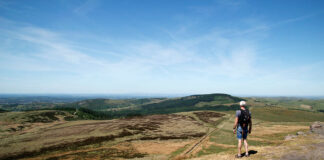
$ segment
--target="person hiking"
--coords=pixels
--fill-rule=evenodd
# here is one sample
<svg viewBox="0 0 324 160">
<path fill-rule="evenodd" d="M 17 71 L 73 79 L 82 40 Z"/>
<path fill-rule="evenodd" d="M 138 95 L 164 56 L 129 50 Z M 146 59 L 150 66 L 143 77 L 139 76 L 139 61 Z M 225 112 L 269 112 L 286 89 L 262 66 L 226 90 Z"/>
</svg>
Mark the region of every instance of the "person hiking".
<svg viewBox="0 0 324 160">
<path fill-rule="evenodd" d="M 240 158 L 244 155 L 241 154 L 242 140 L 242 138 L 244 143 L 245 149 L 245 156 L 247 157 L 249 156 L 248 149 L 247 135 L 251 133 L 252 126 L 252 122 L 251 113 L 246 107 L 246 103 L 245 101 L 241 101 L 240 104 L 240 110 L 237 110 L 236 112 L 236 116 L 234 124 L 233 131 L 234 135 L 235 133 L 237 134 L 238 144 L 238 154 L 234 157 L 239 158 Z"/>
</svg>

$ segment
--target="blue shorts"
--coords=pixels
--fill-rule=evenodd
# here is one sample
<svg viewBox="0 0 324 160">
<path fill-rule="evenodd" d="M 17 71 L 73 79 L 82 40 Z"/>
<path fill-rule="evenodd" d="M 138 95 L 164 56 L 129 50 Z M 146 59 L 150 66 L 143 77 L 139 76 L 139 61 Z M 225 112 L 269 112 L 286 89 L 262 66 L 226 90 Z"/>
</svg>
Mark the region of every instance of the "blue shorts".
<svg viewBox="0 0 324 160">
<path fill-rule="evenodd" d="M 243 128 L 243 130 L 241 126 L 238 126 L 237 129 L 237 139 L 243 139 L 241 138 L 246 139 L 247 138 L 248 132 L 248 128 L 246 127 Z"/>
</svg>

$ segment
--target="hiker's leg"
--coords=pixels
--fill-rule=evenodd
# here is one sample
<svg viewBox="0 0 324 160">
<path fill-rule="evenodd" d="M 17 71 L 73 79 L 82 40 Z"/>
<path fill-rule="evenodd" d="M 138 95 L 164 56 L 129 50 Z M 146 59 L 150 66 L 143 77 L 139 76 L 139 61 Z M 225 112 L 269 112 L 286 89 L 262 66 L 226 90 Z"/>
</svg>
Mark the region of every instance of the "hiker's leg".
<svg viewBox="0 0 324 160">
<path fill-rule="evenodd" d="M 241 155 L 241 151 L 242 143 L 242 139 L 238 139 L 238 155 Z"/>
<path fill-rule="evenodd" d="M 244 139 L 244 143 L 246 155 L 248 155 L 248 144 L 247 139 Z"/>
</svg>

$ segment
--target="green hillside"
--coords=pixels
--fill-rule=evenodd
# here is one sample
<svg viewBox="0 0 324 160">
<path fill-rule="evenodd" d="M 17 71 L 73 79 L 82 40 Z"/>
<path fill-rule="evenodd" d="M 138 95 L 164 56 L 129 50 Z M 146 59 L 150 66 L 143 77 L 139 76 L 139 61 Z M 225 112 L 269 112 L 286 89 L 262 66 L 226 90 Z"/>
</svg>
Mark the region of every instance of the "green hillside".
<svg viewBox="0 0 324 160">
<path fill-rule="evenodd" d="M 0 108 L 0 113 L 7 112 L 6 110 Z"/>
<path fill-rule="evenodd" d="M 251 109 L 252 115 L 252 117 L 258 119 L 266 121 L 275 122 L 305 122 L 320 121 L 324 121 L 324 114 L 320 112 L 306 111 L 293 109 L 289 109 L 281 107 L 265 107 L 259 108 L 261 107 L 257 108 L 253 108 Z"/>
<path fill-rule="evenodd" d="M 232 130 L 236 110 L 240 108 L 238 102 L 242 100 L 246 100 L 253 119 L 253 133 L 248 144 L 253 146 L 268 147 L 285 144 L 284 138 L 289 134 L 295 134 L 299 131 L 306 132 L 313 121 L 324 121 L 324 114 L 313 108 L 301 107 L 301 105 L 320 104 L 318 100 L 307 99 L 303 100 L 295 99 L 280 100 L 276 98 L 255 98 L 251 97 L 243 99 L 226 94 L 207 94 L 173 98 L 119 99 L 90 99 L 72 103 L 41 105 L 33 110 L 20 112 L 10 111 L 0 113 L 0 122 L 5 125 L 0 125 L 0 137 L 5 139 L 1 146 L 5 153 L 11 153 L 11 149 L 17 149 L 14 145 L 18 144 L 18 155 L 39 156 L 43 159 L 56 159 L 49 157 L 41 157 L 49 153 L 54 154 L 62 152 L 72 155 L 70 151 L 80 154 L 77 160 L 84 156 L 85 152 L 96 156 L 102 153 L 90 151 L 89 149 L 98 149 L 105 145 L 116 144 L 125 140 L 131 144 L 133 139 L 135 145 L 150 140 L 146 146 L 165 148 L 165 147 L 151 145 L 154 140 L 166 142 L 162 146 L 169 146 L 170 141 L 162 141 L 168 139 L 181 139 L 181 141 L 172 141 L 177 144 L 186 140 L 190 141 L 203 135 L 201 131 L 206 131 L 208 145 L 200 142 L 201 150 L 196 153 L 198 157 L 221 152 L 233 156 L 235 148 L 233 144 L 237 142 Z M 182 144 L 181 148 L 174 149 L 172 158 L 187 152 L 193 146 L 197 146 L 196 139 L 194 144 Z M 43 149 L 25 153 L 24 147 L 27 142 L 29 146 Z M 19 106 L 23 110 L 24 105 L 10 105 L 14 108 Z M 192 128 L 191 124 L 198 124 Z M 114 137 L 118 138 L 114 142 Z M 184 130 L 187 126 L 188 131 Z M 8 159 L 17 159 L 12 157 Z M 52 157 L 60 157 L 56 155 Z"/>
<path fill-rule="evenodd" d="M 36 103 L 22 104 L 16 103 L 10 104 L 6 104 L 0 105 L 0 109 L 10 111 L 23 111 L 34 110 L 38 110 L 46 108 L 53 108 L 58 105 L 57 104 L 51 103 L 42 103 L 34 102 Z"/>
<path fill-rule="evenodd" d="M 127 107 L 128 108 L 132 108 L 137 107 L 141 105 L 150 103 L 163 101 L 166 98 L 144 98 L 142 99 L 91 99 L 68 103 L 39 103 L 39 102 L 24 104 L 15 103 L 11 104 L 6 104 L 0 105 L 0 109 L 4 110 L 13 111 L 18 111 L 39 110 L 48 109 L 59 108 L 85 108 L 93 110 L 102 111 L 114 109 L 120 108 L 119 109 Z"/>
<path fill-rule="evenodd" d="M 79 108 L 77 113 L 79 119 L 83 117 L 87 119 L 109 119 L 126 117 L 135 116 L 139 116 L 155 114 L 165 114 L 181 112 L 203 110 L 226 111 L 238 109 L 240 107 L 236 104 L 228 105 L 205 105 L 201 107 L 197 107 L 196 104 L 203 102 L 214 102 L 218 104 L 238 103 L 239 101 L 244 99 L 225 94 L 207 94 L 205 95 L 194 95 L 185 97 L 168 99 L 149 99 L 149 101 L 138 100 L 117 100 L 120 102 L 112 101 L 115 103 L 110 102 L 110 100 L 98 99 L 83 101 L 77 103 L 67 104 L 60 107 L 67 108 Z M 137 106 L 135 107 L 130 107 L 125 105 L 131 101 L 130 106 Z M 124 109 L 111 110 L 111 108 L 124 108 Z M 59 107 L 55 109 L 61 109 Z"/>
<path fill-rule="evenodd" d="M 242 100 L 244 100 L 243 99 L 226 94 L 206 94 L 204 95 L 195 95 L 173 99 L 166 100 L 162 102 L 158 103 L 154 103 L 145 105 L 142 106 L 142 109 L 147 110 L 154 110 L 169 111 L 170 111 L 171 114 L 173 111 L 188 111 L 202 109 L 206 109 L 208 110 L 213 109 L 209 107 L 215 107 L 210 105 L 206 105 L 201 108 L 196 107 L 196 104 L 204 102 L 215 102 L 220 105 L 218 107 L 222 108 L 222 104 L 232 103 L 236 103 Z"/>
<path fill-rule="evenodd" d="M 41 111 L 35 111 L 17 112 L 9 112 L 1 113 L 0 120 L 0 121 L 5 122 L 25 123 L 34 123 L 38 122 L 47 123 L 52 122 L 58 120 L 57 116 L 63 116 L 61 117 L 68 116 L 72 115 L 67 112 L 63 111 L 44 110 L 39 110 Z"/>
<path fill-rule="evenodd" d="M 250 103 L 259 103 L 259 106 L 268 107 L 266 106 L 290 108 L 296 109 L 309 110 L 317 111 L 324 110 L 324 99 L 313 99 L 305 98 L 287 97 L 253 97 L 247 99 L 251 100 Z"/>
<path fill-rule="evenodd" d="M 195 95 L 177 98 L 154 98 L 132 99 L 94 99 L 84 100 L 77 102 L 60 104 L 46 103 L 18 104 L 10 104 L 1 106 L 1 108 L 11 111 L 22 111 L 45 110 L 50 110 L 65 111 L 69 113 L 75 115 L 65 117 L 66 120 L 91 119 L 109 119 L 126 117 L 133 116 L 138 116 L 156 114 L 165 114 L 189 111 L 206 110 L 223 111 L 234 110 L 238 109 L 237 103 L 243 99 L 226 94 L 207 94 L 203 95 Z"/>
<path fill-rule="evenodd" d="M 81 108 L 85 108 L 98 111 L 108 111 L 112 109 L 123 108 L 127 107 L 128 108 L 132 108 L 140 106 L 145 104 L 163 101 L 166 98 L 145 98 L 143 99 L 93 99 L 85 100 L 78 102 L 73 103 L 69 103 L 59 106 L 62 107 Z"/>
<path fill-rule="evenodd" d="M 69 120 L 90 119 L 109 119 L 157 114 L 165 114 L 203 110 L 222 111 L 231 111 L 231 113 L 239 108 L 238 102 L 242 100 L 248 100 L 248 105 L 253 113 L 254 118 L 267 121 L 285 121 L 289 122 L 304 119 L 307 121 L 322 120 L 323 113 L 318 112 L 323 100 L 298 99 L 268 98 L 246 98 L 244 99 L 226 94 L 205 94 L 203 95 L 194 95 L 176 98 L 154 98 L 132 99 L 94 99 L 84 100 L 77 102 L 61 104 L 48 104 L 44 103 L 36 105 L 37 104 L 17 105 L 13 104 L 2 106 L 1 108 L 11 111 L 28 110 L 49 110 L 64 111 L 70 114 L 63 119 Z M 308 105 L 312 107 L 309 109 L 304 107 Z"/>
</svg>

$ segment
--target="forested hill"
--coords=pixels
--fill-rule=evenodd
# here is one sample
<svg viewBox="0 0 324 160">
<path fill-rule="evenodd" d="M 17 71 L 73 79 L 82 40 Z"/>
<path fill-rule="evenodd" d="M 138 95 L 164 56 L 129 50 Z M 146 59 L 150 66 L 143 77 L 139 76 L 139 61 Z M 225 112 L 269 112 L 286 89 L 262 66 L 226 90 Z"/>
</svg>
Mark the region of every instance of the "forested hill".
<svg viewBox="0 0 324 160">
<path fill-rule="evenodd" d="M 95 99 L 83 100 L 78 102 L 59 104 L 43 104 L 39 105 L 35 104 L 27 104 L 24 106 L 19 106 L 18 110 L 23 110 L 23 108 L 27 108 L 29 110 L 61 110 L 68 111 L 72 113 L 77 112 L 74 118 L 79 119 L 106 119 L 119 118 L 133 116 L 149 115 L 154 114 L 165 114 L 181 112 L 203 110 L 210 110 L 219 111 L 234 110 L 238 108 L 237 102 L 243 99 L 226 94 L 207 94 L 203 95 L 193 95 L 184 97 L 174 98 L 155 98 L 133 99 Z M 1 108 L 10 111 L 15 111 L 16 108 L 13 106 L 1 106 Z"/>
<path fill-rule="evenodd" d="M 135 99 L 117 100 L 97 99 L 82 101 L 75 103 L 71 103 L 63 105 L 62 109 L 74 108 L 78 109 L 79 117 L 91 117 L 91 119 L 106 119 L 119 118 L 133 116 L 138 116 L 156 114 L 165 114 L 182 112 L 191 111 L 206 110 L 223 111 L 234 110 L 238 109 L 237 101 L 238 102 L 243 99 L 226 94 L 208 94 L 204 95 L 195 95 L 177 98 L 163 99 L 156 99 L 158 98 L 150 99 Z"/>
<path fill-rule="evenodd" d="M 195 106 L 200 103 L 201 107 L 213 105 L 218 105 L 229 104 L 238 102 L 243 99 L 226 94 L 205 94 L 203 95 L 193 95 L 184 97 L 176 98 L 155 98 L 133 99 L 93 99 L 85 100 L 77 102 L 64 104 L 62 107 L 83 108 L 94 110 L 102 110 L 119 109 L 126 108 L 133 109 L 137 108 L 148 109 L 156 109 L 177 108 Z"/>
<path fill-rule="evenodd" d="M 243 100 L 243 99 L 226 94 L 206 94 L 204 95 L 195 95 L 174 99 L 170 99 L 163 101 L 159 103 L 155 103 L 144 105 L 143 104 L 142 108 L 149 109 L 163 109 L 174 108 L 193 107 L 199 107 L 198 104 L 200 103 L 205 105 L 201 105 L 201 107 L 213 106 L 217 105 L 221 105 L 235 103 L 240 101 Z"/>
</svg>

